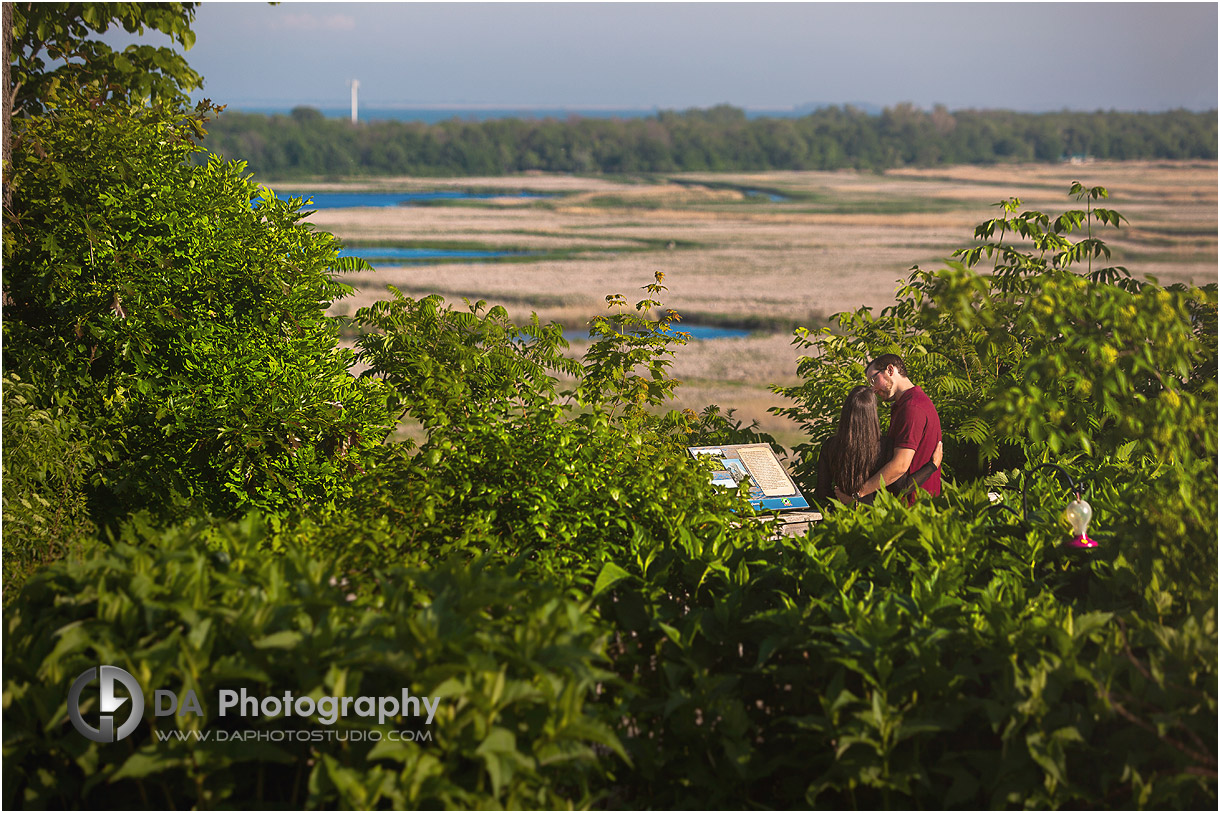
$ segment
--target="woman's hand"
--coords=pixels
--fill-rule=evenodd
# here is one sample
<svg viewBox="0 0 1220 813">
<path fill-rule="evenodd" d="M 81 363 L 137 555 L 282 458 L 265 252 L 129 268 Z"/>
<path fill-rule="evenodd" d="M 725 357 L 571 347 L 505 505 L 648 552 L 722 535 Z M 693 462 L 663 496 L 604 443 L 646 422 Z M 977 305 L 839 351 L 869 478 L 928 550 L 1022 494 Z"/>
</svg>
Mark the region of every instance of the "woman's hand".
<svg viewBox="0 0 1220 813">
<path fill-rule="evenodd" d="M 852 505 L 856 500 L 850 495 L 848 495 L 843 492 L 837 487 L 835 487 L 835 498 L 841 503 L 845 505 Z"/>
<path fill-rule="evenodd" d="M 940 469 L 944 454 L 943 449 L 943 441 L 937 443 L 937 445 L 932 456 L 932 461 L 937 469 Z"/>
</svg>

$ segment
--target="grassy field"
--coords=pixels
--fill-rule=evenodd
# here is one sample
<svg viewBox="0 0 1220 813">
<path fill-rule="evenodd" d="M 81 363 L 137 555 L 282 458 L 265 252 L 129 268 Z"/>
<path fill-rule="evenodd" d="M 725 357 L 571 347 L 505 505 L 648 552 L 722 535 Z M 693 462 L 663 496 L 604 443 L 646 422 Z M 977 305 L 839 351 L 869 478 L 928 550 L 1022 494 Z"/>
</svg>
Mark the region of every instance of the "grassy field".
<svg viewBox="0 0 1220 813">
<path fill-rule="evenodd" d="M 513 316 L 563 322 L 576 352 L 584 350 L 581 326 L 603 308 L 606 294 L 624 293 L 631 302 L 658 270 L 666 273 L 667 301 L 689 323 L 747 327 L 756 331 L 748 338 L 692 342 L 678 351 L 673 371 L 682 382 L 677 405 L 697 409 L 714 402 L 770 432 L 788 447 L 800 439 L 793 424 L 766 411 L 781 402 L 767 386 L 796 382 L 792 327 L 820 327 L 828 314 L 864 306 L 879 309 L 892 303 L 895 288 L 913 264 L 935 269 L 954 248 L 969 244 L 974 224 L 991 217 L 997 200 L 1019 196 L 1024 206 L 1055 214 L 1073 205 L 1066 193 L 1073 180 L 1110 189 L 1109 207 L 1122 211 L 1131 223 L 1105 237 L 1114 251 L 1113 264 L 1126 265 L 1136 277 L 1152 274 L 1162 282 L 1209 283 L 1217 279 L 1217 166 L 1215 162 L 1100 162 L 1083 165 L 1021 165 L 894 170 L 881 174 L 850 172 L 688 173 L 654 177 L 594 178 L 532 174 L 502 178 L 421 179 L 405 178 L 273 185 L 279 194 L 357 189 L 381 191 L 451 188 L 526 190 L 558 194 L 548 199 L 492 198 L 473 204 L 317 211 L 310 221 L 353 245 L 377 240 L 398 244 L 462 244 L 551 252 L 539 260 L 408 266 L 379 265 L 375 272 L 347 277 L 358 293 L 334 305 L 334 314 L 347 313 L 383 297 L 387 283 L 415 296 L 439 293 L 459 304 L 463 297 L 503 304 Z M 779 201 L 751 190 L 783 195 Z"/>
</svg>

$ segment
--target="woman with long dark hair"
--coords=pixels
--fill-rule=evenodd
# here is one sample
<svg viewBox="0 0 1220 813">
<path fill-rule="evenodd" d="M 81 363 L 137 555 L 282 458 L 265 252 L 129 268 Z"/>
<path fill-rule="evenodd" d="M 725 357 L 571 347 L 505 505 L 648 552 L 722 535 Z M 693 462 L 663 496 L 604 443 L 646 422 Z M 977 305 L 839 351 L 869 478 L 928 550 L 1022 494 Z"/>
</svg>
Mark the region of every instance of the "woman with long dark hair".
<svg viewBox="0 0 1220 813">
<path fill-rule="evenodd" d="M 854 494 L 887 459 L 883 452 L 876 396 L 871 387 L 862 385 L 853 388 L 844 402 L 836 432 L 823 446 L 819 457 L 816 496 L 822 504 L 834 499 L 836 487 L 845 494 Z M 943 454 L 943 446 L 938 445 L 933 460 L 914 473 L 905 475 L 892 484 L 887 484 L 887 490 L 897 494 L 901 494 L 923 482 L 939 467 Z M 861 501 L 871 505 L 874 494 L 869 494 Z"/>
</svg>

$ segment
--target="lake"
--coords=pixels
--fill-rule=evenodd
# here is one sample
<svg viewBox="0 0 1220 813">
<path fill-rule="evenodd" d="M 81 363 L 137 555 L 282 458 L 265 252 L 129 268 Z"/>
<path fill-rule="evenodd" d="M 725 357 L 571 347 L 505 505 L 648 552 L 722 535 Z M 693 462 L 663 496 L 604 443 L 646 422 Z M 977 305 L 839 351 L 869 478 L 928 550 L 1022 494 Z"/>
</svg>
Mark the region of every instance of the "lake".
<svg viewBox="0 0 1220 813">
<path fill-rule="evenodd" d="M 674 327 L 675 332 L 682 332 L 689 333 L 691 338 L 697 340 L 732 338 L 740 338 L 749 336 L 751 331 L 742 329 L 695 325 L 685 325 L 681 324 Z"/>
<path fill-rule="evenodd" d="M 339 257 L 357 257 L 369 260 L 375 259 L 406 260 L 410 264 L 437 260 L 460 259 L 494 259 L 521 256 L 530 256 L 539 252 L 513 252 L 489 250 L 451 249 L 420 247 L 351 247 L 339 250 Z"/>
<path fill-rule="evenodd" d="M 419 202 L 446 200 L 470 200 L 500 198 L 519 198 L 538 199 L 554 196 L 550 194 L 525 191 L 513 191 L 475 192 L 459 190 L 439 190 L 437 191 L 389 193 L 319 193 L 313 194 L 292 192 L 280 194 L 280 197 L 301 197 L 312 198 L 313 202 L 304 208 L 311 210 L 363 207 L 388 207 L 408 205 Z"/>
<path fill-rule="evenodd" d="M 708 340 L 749 337 L 751 330 L 687 324 L 672 324 L 671 328 L 673 333 L 688 333 L 690 340 Z"/>
</svg>

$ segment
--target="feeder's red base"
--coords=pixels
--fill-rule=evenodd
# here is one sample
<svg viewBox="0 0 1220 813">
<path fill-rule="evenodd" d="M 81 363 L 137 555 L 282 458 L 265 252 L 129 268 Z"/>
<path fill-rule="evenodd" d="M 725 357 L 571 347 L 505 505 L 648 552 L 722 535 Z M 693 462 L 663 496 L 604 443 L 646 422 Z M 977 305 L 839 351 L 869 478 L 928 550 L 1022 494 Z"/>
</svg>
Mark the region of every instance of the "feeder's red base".
<svg viewBox="0 0 1220 813">
<path fill-rule="evenodd" d="M 1087 536 L 1087 533 L 1073 537 L 1065 546 L 1075 549 L 1089 549 L 1098 547 L 1098 543 Z"/>
</svg>

